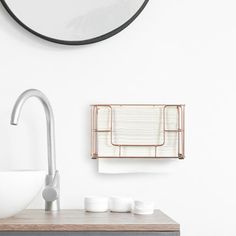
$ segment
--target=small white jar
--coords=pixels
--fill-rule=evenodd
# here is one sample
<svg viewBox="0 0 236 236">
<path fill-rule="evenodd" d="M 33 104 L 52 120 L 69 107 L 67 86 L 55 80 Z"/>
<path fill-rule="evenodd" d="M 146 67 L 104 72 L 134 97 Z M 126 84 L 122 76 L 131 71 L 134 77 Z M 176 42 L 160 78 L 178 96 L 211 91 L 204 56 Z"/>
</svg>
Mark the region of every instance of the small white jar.
<svg viewBox="0 0 236 236">
<path fill-rule="evenodd" d="M 132 198 L 121 197 L 113 196 L 115 197 L 110 197 L 109 201 L 109 205 L 110 211 L 114 212 L 118 212 L 122 213 L 131 212 L 133 204 L 133 202 Z"/>
<path fill-rule="evenodd" d="M 86 211 L 91 212 L 104 212 L 108 211 L 109 207 L 109 203 L 108 198 L 104 197 L 92 196 L 88 196 L 90 197 L 85 197 L 84 202 L 84 207 Z"/>
<path fill-rule="evenodd" d="M 143 201 L 135 201 L 134 203 L 134 207 L 133 212 L 134 214 L 145 215 L 153 214 L 154 212 L 154 204 L 153 202 Z"/>
</svg>

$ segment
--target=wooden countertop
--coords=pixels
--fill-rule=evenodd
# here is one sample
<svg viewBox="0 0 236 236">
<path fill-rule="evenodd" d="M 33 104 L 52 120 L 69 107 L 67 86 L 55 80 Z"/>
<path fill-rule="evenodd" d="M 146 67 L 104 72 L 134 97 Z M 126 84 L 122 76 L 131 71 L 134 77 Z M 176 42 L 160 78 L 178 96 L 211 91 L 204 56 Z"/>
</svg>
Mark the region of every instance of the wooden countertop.
<svg viewBox="0 0 236 236">
<path fill-rule="evenodd" d="M 105 231 L 108 232 L 179 232 L 180 228 L 179 224 L 174 221 L 162 212 L 156 209 L 154 215 L 136 215 L 129 213 L 112 213 L 108 212 L 104 213 L 89 213 L 82 210 L 62 210 L 56 213 L 48 213 L 43 210 L 26 210 L 15 216 L 7 219 L 0 219 L 0 231 L 16 231 L 20 232 L 29 231 L 33 232 L 42 231 L 49 232 L 47 231 L 78 232 L 88 231 L 93 232 Z"/>
</svg>

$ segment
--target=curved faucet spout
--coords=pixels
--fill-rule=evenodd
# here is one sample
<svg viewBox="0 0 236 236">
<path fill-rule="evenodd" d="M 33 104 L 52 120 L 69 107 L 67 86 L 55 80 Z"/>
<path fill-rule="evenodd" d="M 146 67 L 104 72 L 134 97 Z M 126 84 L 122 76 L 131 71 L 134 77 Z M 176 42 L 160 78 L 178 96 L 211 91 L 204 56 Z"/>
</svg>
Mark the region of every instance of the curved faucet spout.
<svg viewBox="0 0 236 236">
<path fill-rule="evenodd" d="M 40 91 L 35 89 L 29 89 L 31 90 L 27 90 L 20 95 L 17 100 L 14 106 L 11 117 L 11 124 L 13 125 L 17 125 L 18 123 L 22 108 L 24 104 L 29 98 L 34 97 L 38 98 L 41 102 L 44 108 L 46 116 L 47 126 L 47 137 L 48 159 L 48 174 L 46 178 L 46 186 L 51 186 L 52 188 L 52 183 L 54 179 L 55 174 L 57 179 L 58 173 L 56 176 L 56 168 L 55 147 L 54 126 L 54 117 L 52 108 L 49 101 L 45 95 Z M 46 202 L 46 210 L 52 210 L 53 206 L 53 201 L 47 201 L 46 197 L 44 197 Z M 59 196 L 54 200 L 57 200 L 57 204 L 56 209 L 59 210 Z M 59 182 L 59 178 L 58 176 L 57 186 L 58 184 L 57 188 L 58 190 Z"/>
<path fill-rule="evenodd" d="M 22 108 L 25 102 L 31 97 L 36 97 L 40 100 L 43 105 L 45 111 L 47 123 L 47 132 L 48 152 L 48 173 L 49 175 L 53 175 L 55 173 L 56 167 L 55 153 L 54 130 L 54 117 L 53 113 L 52 108 L 47 98 L 41 91 L 35 89 L 31 89 L 22 93 L 17 100 L 14 106 L 11 117 L 11 124 L 13 125 L 17 125 L 18 123 Z"/>
</svg>

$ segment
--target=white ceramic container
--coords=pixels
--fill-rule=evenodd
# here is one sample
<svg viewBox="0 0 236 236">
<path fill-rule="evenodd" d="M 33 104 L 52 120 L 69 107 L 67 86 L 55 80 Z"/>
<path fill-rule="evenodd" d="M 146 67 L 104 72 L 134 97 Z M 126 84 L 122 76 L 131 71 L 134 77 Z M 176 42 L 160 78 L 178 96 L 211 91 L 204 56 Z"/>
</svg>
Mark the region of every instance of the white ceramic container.
<svg viewBox="0 0 236 236">
<path fill-rule="evenodd" d="M 135 201 L 134 204 L 133 213 L 135 214 L 146 215 L 153 214 L 154 212 L 154 203 L 152 202 L 147 201 L 143 201 L 137 200 L 139 201 Z"/>
<path fill-rule="evenodd" d="M 104 197 L 94 196 L 87 196 L 89 197 L 85 197 L 84 202 L 84 207 L 86 211 L 91 212 L 105 212 L 109 210 L 109 202 L 108 198 Z"/>
<path fill-rule="evenodd" d="M 109 201 L 109 205 L 110 211 L 115 212 L 131 212 L 133 204 L 133 202 L 132 198 L 120 197 L 110 197 Z"/>
</svg>

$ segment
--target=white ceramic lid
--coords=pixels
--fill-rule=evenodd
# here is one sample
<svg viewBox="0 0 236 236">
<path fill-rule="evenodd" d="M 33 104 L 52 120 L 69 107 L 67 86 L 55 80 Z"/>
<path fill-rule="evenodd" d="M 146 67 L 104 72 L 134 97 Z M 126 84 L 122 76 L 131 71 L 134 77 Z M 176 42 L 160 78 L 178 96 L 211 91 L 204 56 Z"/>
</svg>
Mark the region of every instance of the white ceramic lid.
<svg viewBox="0 0 236 236">
<path fill-rule="evenodd" d="M 134 206 L 136 209 L 145 210 L 153 210 L 154 208 L 154 203 L 150 201 L 145 201 L 137 200 L 134 202 Z"/>
<path fill-rule="evenodd" d="M 109 200 L 114 201 L 123 201 L 121 202 L 125 201 L 129 201 L 131 202 L 134 200 L 130 197 L 126 197 L 118 196 L 111 196 L 109 199 Z"/>
<path fill-rule="evenodd" d="M 92 203 L 97 202 L 95 203 L 99 202 L 103 203 L 108 202 L 108 198 L 107 197 L 97 196 L 88 196 L 84 198 L 85 202 L 90 203 Z"/>
</svg>

